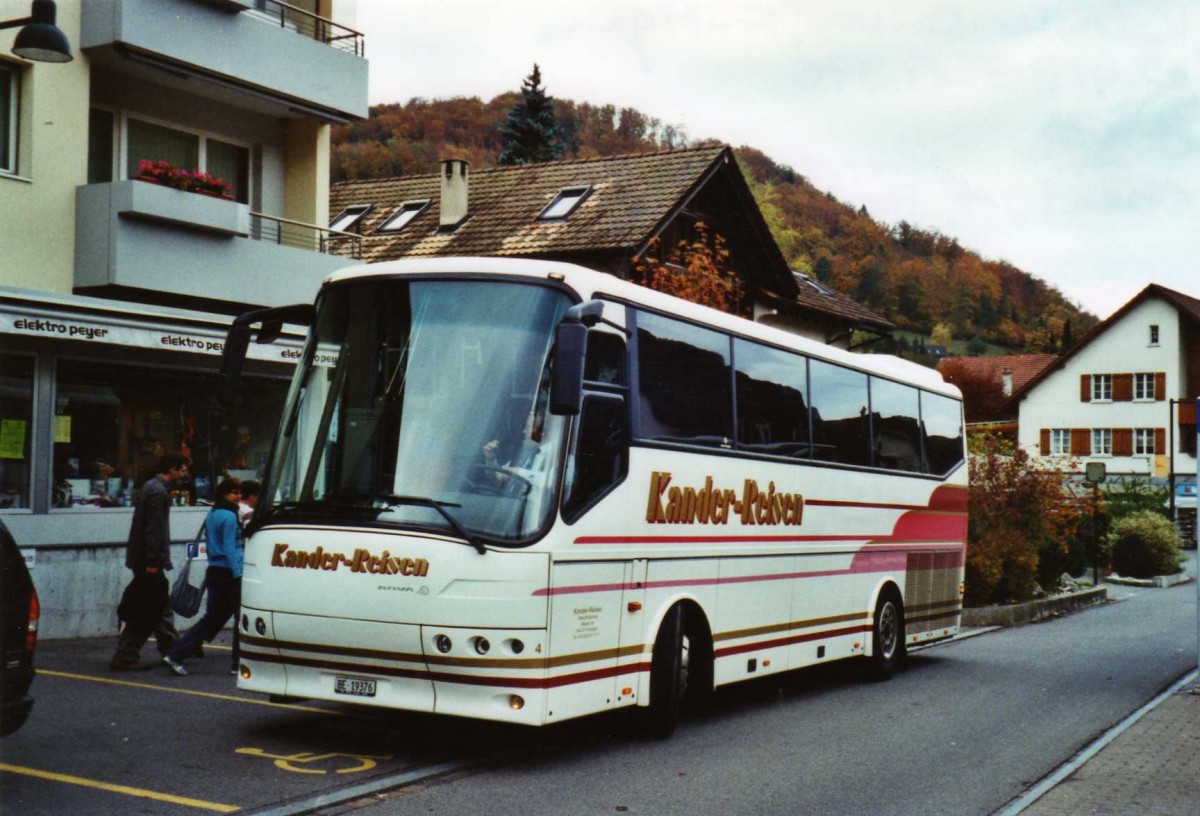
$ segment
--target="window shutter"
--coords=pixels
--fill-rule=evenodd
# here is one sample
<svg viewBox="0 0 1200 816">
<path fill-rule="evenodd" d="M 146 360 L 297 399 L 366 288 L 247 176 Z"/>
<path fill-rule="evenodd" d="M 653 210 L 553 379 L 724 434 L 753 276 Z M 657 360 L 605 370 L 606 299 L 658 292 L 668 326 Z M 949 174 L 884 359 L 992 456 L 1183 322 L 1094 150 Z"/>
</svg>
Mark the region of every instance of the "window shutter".
<svg viewBox="0 0 1200 816">
<path fill-rule="evenodd" d="M 1112 397 L 1114 401 L 1132 401 L 1133 397 L 1133 375 L 1129 373 L 1114 374 L 1112 379 L 1113 385 Z"/>
<path fill-rule="evenodd" d="M 1070 433 L 1071 437 L 1070 451 L 1072 455 L 1090 455 L 1091 451 L 1090 438 L 1090 429 L 1072 429 Z"/>
<path fill-rule="evenodd" d="M 1040 429 L 1040 455 L 1045 456 L 1049 455 L 1050 451 L 1050 429 Z"/>
<path fill-rule="evenodd" d="M 1129 456 L 1133 455 L 1133 429 L 1113 429 L 1112 434 L 1112 454 L 1115 456 Z"/>
<path fill-rule="evenodd" d="M 1086 374 L 1081 375 L 1080 398 L 1082 402 L 1090 402 L 1091 396 L 1091 376 Z"/>
<path fill-rule="evenodd" d="M 1154 449 L 1156 454 L 1163 455 L 1168 453 L 1166 441 L 1166 430 L 1162 428 L 1154 429 Z"/>
<path fill-rule="evenodd" d="M 1154 374 L 1154 395 L 1156 401 L 1164 401 L 1166 398 L 1166 377 L 1165 372 L 1159 372 Z"/>
</svg>

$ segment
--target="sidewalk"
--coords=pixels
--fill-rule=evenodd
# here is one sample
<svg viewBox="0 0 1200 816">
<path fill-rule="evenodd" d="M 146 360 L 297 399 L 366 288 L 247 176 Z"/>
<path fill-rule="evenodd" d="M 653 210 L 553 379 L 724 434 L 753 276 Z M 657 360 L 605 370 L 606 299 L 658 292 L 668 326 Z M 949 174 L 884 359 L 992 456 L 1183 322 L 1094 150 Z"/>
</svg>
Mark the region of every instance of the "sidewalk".
<svg viewBox="0 0 1200 816">
<path fill-rule="evenodd" d="M 1190 693 L 1198 681 L 1193 674 L 1191 681 L 1164 699 L 1035 801 L 1020 810 L 1007 808 L 1001 813 L 1027 816 L 1192 816 L 1200 811 L 1200 696 Z"/>
</svg>

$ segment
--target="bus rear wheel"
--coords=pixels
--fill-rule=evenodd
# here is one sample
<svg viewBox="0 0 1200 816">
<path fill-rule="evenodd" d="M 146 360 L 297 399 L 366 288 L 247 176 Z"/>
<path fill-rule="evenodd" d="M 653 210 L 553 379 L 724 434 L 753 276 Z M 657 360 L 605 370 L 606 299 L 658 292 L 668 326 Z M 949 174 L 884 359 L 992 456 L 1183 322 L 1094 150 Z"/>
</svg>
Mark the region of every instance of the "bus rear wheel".
<svg viewBox="0 0 1200 816">
<path fill-rule="evenodd" d="M 889 679 L 902 667 L 906 656 L 906 642 L 904 612 L 902 600 L 894 587 L 889 587 L 881 593 L 877 602 L 873 619 L 872 636 L 872 654 L 867 660 L 867 674 L 869 679 L 880 681 Z"/>
<path fill-rule="evenodd" d="M 712 684 L 711 650 L 700 614 L 690 614 L 683 603 L 671 607 L 664 619 L 655 641 L 651 662 L 650 701 L 644 715 L 645 730 L 648 735 L 658 738 L 666 738 L 672 735 L 684 710 L 695 708 L 705 700 Z"/>
</svg>

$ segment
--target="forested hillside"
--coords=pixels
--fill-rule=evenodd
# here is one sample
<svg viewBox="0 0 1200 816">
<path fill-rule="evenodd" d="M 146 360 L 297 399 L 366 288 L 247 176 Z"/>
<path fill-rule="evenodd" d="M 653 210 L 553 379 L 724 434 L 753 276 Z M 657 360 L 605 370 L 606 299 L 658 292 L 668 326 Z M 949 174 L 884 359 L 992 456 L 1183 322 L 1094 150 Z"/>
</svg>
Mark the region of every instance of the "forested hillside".
<svg viewBox="0 0 1200 816">
<path fill-rule="evenodd" d="M 903 222 L 893 226 L 873 220 L 865 206 L 854 207 L 814 187 L 798 171 L 777 163 L 751 146 L 736 149 L 741 165 L 781 249 L 792 266 L 863 302 L 895 323 L 937 345 L 955 345 L 972 353 L 983 353 L 989 342 L 1016 351 L 1060 351 L 1096 323 L 1096 317 L 1074 307 L 1057 289 L 1002 260 L 985 260 L 950 237 Z M 333 140 L 333 178 L 337 180 L 435 173 L 439 159 L 451 155 L 466 157 L 476 169 L 495 166 L 504 146 L 501 126 L 521 96 L 510 92 L 486 102 L 473 97 L 372 106 L 368 120 L 335 129 Z M 634 110 L 554 99 L 563 160 L 674 148 L 692 144 L 683 130 Z"/>
</svg>

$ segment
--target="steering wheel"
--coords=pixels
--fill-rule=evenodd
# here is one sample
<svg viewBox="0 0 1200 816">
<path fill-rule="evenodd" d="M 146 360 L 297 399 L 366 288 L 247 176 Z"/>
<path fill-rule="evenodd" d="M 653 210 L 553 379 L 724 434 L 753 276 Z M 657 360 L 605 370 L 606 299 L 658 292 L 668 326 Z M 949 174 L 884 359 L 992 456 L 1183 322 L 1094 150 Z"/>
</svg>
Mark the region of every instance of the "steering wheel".
<svg viewBox="0 0 1200 816">
<path fill-rule="evenodd" d="M 485 495 L 500 496 L 514 498 L 523 498 L 531 492 L 533 486 L 530 480 L 505 468 L 481 463 L 477 463 L 470 466 L 468 473 L 468 483 L 475 491 Z"/>
</svg>

